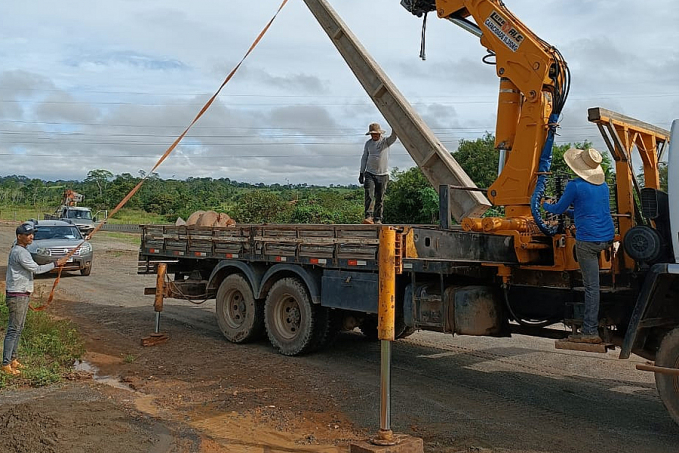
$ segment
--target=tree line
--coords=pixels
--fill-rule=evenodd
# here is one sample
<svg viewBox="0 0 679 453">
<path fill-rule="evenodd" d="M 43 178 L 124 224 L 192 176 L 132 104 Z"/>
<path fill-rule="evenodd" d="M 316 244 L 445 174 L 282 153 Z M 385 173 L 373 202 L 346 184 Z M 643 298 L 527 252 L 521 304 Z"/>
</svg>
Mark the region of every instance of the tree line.
<svg viewBox="0 0 679 453">
<path fill-rule="evenodd" d="M 228 178 L 189 178 L 184 180 L 164 179 L 152 173 L 137 194 L 127 203 L 126 208 L 160 215 L 169 222 L 174 222 L 178 216 L 185 219 L 195 210 L 213 210 L 227 213 L 239 223 L 359 223 L 363 217 L 363 189 L 356 184 L 325 187 L 305 184 L 254 184 L 235 181 Z M 25 206 L 56 209 L 66 188 L 85 195 L 84 205 L 96 210 L 113 208 L 146 175 L 142 170 L 136 175 L 125 173 L 116 175 L 105 169 L 90 170 L 83 181 L 46 181 L 18 176 L 0 177 L 0 206 Z M 402 171 L 396 168 L 392 170 L 385 200 L 385 221 L 395 223 L 412 223 L 425 224 L 438 222 L 439 207 L 437 190 L 433 189 L 418 167 Z M 476 140 L 461 140 L 458 149 L 453 156 L 479 188 L 488 188 L 496 179 L 499 153 L 494 147 L 494 136 L 489 133 Z M 588 148 L 591 142 L 559 145 L 553 148 L 552 174 L 568 174 L 569 170 L 562 158 L 564 153 L 569 147 Z M 614 181 L 613 167 L 610 157 L 605 155 L 603 165 L 610 182 Z M 661 169 L 661 180 L 667 188 L 667 167 Z M 502 210 L 492 210 L 493 215 Z"/>
</svg>

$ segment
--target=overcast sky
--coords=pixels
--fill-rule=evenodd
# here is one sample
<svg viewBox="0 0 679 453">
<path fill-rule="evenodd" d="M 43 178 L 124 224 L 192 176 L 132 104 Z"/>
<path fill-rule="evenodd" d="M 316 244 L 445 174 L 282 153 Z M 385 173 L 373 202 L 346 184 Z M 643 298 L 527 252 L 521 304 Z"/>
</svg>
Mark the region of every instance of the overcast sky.
<svg viewBox="0 0 679 453">
<path fill-rule="evenodd" d="M 0 176 L 16 174 L 45 179 L 83 179 L 91 169 L 106 169 L 115 174 L 145 172 L 183 130 L 238 61 L 280 4 L 280 0 L 233 1 L 111 0 L 106 2 L 25 0 L 5 3 L 0 7 Z M 215 103 L 158 171 L 162 178 L 227 177 L 237 181 L 273 183 L 344 184 L 355 182 L 368 124 L 377 120 L 390 129 L 302 1 L 290 0 L 262 41 Z M 588 107 L 601 106 L 669 129 L 672 119 L 679 117 L 679 33 L 673 19 L 679 15 L 677 0 L 634 1 L 630 0 L 506 0 L 506 5 L 532 30 L 562 52 L 572 72 L 572 86 L 557 144 L 589 140 L 604 150 L 597 128 L 586 121 Z M 450 151 L 457 149 L 459 138 L 474 139 L 494 130 L 498 81 L 494 68 L 480 62 L 486 51 L 475 36 L 431 14 L 427 26 L 427 61 L 419 60 L 421 21 L 401 7 L 398 0 L 329 0 L 339 14 Z M 415 164 L 399 142 L 391 148 L 390 166 L 405 169 Z"/>
</svg>

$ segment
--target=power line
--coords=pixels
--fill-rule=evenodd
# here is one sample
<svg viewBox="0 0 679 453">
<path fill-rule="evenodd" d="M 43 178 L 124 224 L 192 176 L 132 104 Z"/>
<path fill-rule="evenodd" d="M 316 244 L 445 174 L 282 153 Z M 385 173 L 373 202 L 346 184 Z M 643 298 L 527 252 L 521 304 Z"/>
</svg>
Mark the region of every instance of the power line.
<svg viewBox="0 0 679 453">
<path fill-rule="evenodd" d="M 288 130 L 301 131 L 311 131 L 305 135 L 321 136 L 343 136 L 348 134 L 357 135 L 364 135 L 366 129 L 362 128 L 334 128 L 284 127 L 209 126 L 194 126 L 195 129 L 245 130 L 260 131 L 284 131 Z M 186 126 L 174 125 L 143 125 L 121 124 L 87 123 L 52 122 L 13 120 L 4 120 L 0 119 L 0 122 L 37 125 L 38 124 L 61 126 L 119 127 L 142 128 L 180 128 Z M 461 127 L 431 128 L 436 133 L 447 133 L 444 131 L 478 132 L 477 133 L 491 132 L 495 129 L 495 125 L 491 126 L 477 128 Z M 51 131 L 46 130 L 0 129 L 0 133 L 16 134 L 25 133 L 81 134 L 85 134 L 85 132 Z M 566 130 L 583 129 L 595 129 L 594 125 L 585 125 L 581 126 L 569 126 Z M 312 131 L 337 131 L 339 134 L 317 134 Z M 177 137 L 174 135 L 148 134 L 157 137 Z M 137 135 L 141 136 L 145 134 L 119 134 L 122 135 Z M 304 134 L 289 134 L 286 136 L 295 136 Z M 263 136 L 269 137 L 271 134 L 263 134 Z"/>
<path fill-rule="evenodd" d="M 205 104 L 199 102 L 158 103 L 144 102 L 104 101 L 35 101 L 41 105 L 74 105 L 97 106 L 133 106 L 156 107 L 201 107 Z M 286 107 L 358 107 L 373 106 L 371 102 L 367 101 L 355 103 L 351 102 L 329 103 L 266 103 L 256 102 L 241 103 L 225 102 L 222 99 L 222 103 L 227 107 Z M 497 100 L 467 100 L 445 101 L 438 98 L 435 102 L 409 102 L 413 106 L 428 106 L 433 105 L 446 106 L 469 105 L 493 105 L 497 104 Z M 19 104 L 29 104 L 34 102 L 22 100 L 4 100 L 0 99 L 0 103 Z M 660 94 L 643 96 L 645 98 L 664 98 L 672 96 L 679 96 L 679 94 Z M 612 99 L 619 100 L 621 97 L 613 97 L 609 98 L 592 96 L 579 100 L 603 100 Z"/>
<path fill-rule="evenodd" d="M 161 96 L 187 97 L 210 96 L 209 92 L 164 92 L 108 90 L 90 90 L 81 88 L 70 90 L 67 88 L 62 89 L 32 88 L 6 88 L 0 87 L 0 92 L 5 91 L 11 92 L 48 93 L 54 92 L 71 94 L 74 92 L 80 93 L 103 94 L 126 95 Z M 286 98 L 327 98 L 360 99 L 365 97 L 362 95 L 339 95 L 317 94 L 312 95 L 296 94 L 283 95 L 279 94 L 226 93 L 222 93 L 221 97 Z M 616 99 L 679 96 L 679 92 L 659 93 L 652 94 L 646 93 L 613 92 L 609 93 L 596 93 L 583 97 L 571 97 L 571 100 L 587 100 L 603 98 L 612 98 Z M 415 99 L 425 100 L 424 99 L 473 98 L 482 99 L 491 98 L 496 99 L 496 95 L 481 96 L 460 94 L 460 95 L 417 96 Z"/>
<path fill-rule="evenodd" d="M 187 157 L 191 159 L 210 159 L 229 158 L 233 159 L 256 158 L 298 158 L 329 157 L 346 158 L 348 154 L 339 154 L 335 153 L 331 154 L 325 153 L 301 156 L 300 154 L 277 154 L 255 155 L 241 155 L 237 156 L 229 155 L 212 155 L 208 156 L 186 155 L 178 155 L 175 157 Z M 73 157 L 73 154 L 26 154 L 0 153 L 0 156 L 8 156 L 32 158 L 35 157 L 55 157 L 53 158 Z M 98 159 L 107 158 L 145 158 L 150 159 L 157 158 L 157 155 L 93 155 L 89 157 Z M 392 152 L 389 154 L 396 156 L 409 156 L 409 153 L 397 152 Z M 87 156 L 78 155 L 79 159 Z M 357 152 L 353 156 L 360 156 Z"/>
<path fill-rule="evenodd" d="M 100 140 L 83 140 L 79 139 L 75 140 L 62 139 L 56 140 L 50 137 L 36 137 L 31 140 L 18 140 L 5 142 L 5 145 L 43 145 L 47 143 L 64 146 L 87 145 L 103 145 L 120 146 L 124 145 L 145 146 L 163 146 L 163 142 L 147 142 L 135 140 L 102 141 Z M 308 141 L 286 142 L 269 141 L 253 142 L 217 142 L 205 141 L 200 143 L 181 142 L 180 146 L 185 147 L 195 147 L 218 146 L 230 147 L 237 146 L 293 146 L 310 145 L 343 146 L 360 147 L 361 143 L 342 141 Z M 569 140 L 578 139 L 593 139 L 592 134 L 568 134 Z M 461 137 L 458 139 L 453 139 L 456 143 L 463 139 L 469 141 L 471 140 Z M 195 140 L 201 137 L 192 137 L 184 140 Z M 441 140 L 444 144 L 450 142 L 446 140 Z"/>
</svg>

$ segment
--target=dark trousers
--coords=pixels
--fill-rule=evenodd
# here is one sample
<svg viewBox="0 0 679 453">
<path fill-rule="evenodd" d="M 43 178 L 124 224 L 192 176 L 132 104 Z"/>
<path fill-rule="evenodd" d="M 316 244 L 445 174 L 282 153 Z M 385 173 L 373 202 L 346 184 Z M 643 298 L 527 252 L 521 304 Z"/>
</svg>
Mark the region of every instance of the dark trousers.
<svg viewBox="0 0 679 453">
<path fill-rule="evenodd" d="M 611 246 L 612 242 L 588 242 L 576 240 L 576 255 L 581 271 L 583 283 L 585 290 L 585 305 L 584 320 L 582 330 L 583 334 L 591 335 L 598 334 L 600 295 L 599 270 L 599 255 L 601 251 L 605 250 Z"/>
<path fill-rule="evenodd" d="M 376 221 L 381 221 L 383 214 L 383 201 L 389 179 L 389 175 L 375 175 L 366 171 L 364 174 L 365 204 L 365 218 L 372 218 Z"/>
</svg>

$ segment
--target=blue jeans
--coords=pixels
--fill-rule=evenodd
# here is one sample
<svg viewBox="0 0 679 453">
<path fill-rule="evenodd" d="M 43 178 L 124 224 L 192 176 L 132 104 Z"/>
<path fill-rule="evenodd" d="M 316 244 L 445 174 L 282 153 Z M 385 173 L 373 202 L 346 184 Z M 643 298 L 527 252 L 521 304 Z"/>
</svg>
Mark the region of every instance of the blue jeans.
<svg viewBox="0 0 679 453">
<path fill-rule="evenodd" d="M 17 351 L 21 335 L 24 325 L 29 305 L 29 296 L 6 296 L 6 302 L 9 312 L 8 326 L 4 340 L 2 366 L 9 365 L 12 360 L 17 358 Z"/>
<path fill-rule="evenodd" d="M 588 335 L 598 334 L 600 295 L 599 270 L 599 256 L 600 252 L 610 247 L 612 242 L 594 242 L 576 241 L 576 256 L 581 270 L 582 278 L 585 290 L 585 308 L 582 333 Z"/>
<path fill-rule="evenodd" d="M 381 221 L 383 216 L 383 201 L 389 179 L 389 175 L 375 175 L 369 172 L 365 172 L 364 175 L 365 179 L 364 183 L 365 197 L 365 205 L 364 218 L 374 218 L 375 221 Z"/>
</svg>

